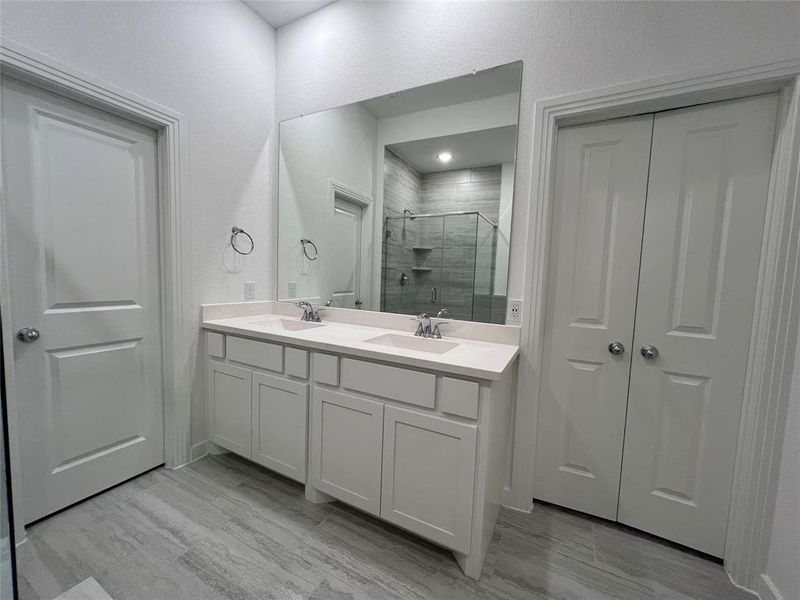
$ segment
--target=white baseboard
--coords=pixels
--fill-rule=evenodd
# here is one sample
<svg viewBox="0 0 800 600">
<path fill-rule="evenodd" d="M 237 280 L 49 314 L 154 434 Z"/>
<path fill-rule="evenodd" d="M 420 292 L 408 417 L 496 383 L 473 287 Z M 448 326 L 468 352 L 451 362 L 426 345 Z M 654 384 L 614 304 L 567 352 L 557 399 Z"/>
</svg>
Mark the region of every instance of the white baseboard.
<svg viewBox="0 0 800 600">
<path fill-rule="evenodd" d="M 513 490 L 506 487 L 504 487 L 501 496 L 501 505 L 506 508 L 519 512 L 530 513 L 533 509 L 533 499 L 524 494 L 521 498 L 519 494 L 515 495 Z"/>
<path fill-rule="evenodd" d="M 758 581 L 756 592 L 761 600 L 784 600 L 783 596 L 767 574 L 761 574 L 761 575 Z"/>
<path fill-rule="evenodd" d="M 192 462 L 199 459 L 208 454 L 207 441 L 204 440 L 191 446 L 190 451 L 189 461 Z"/>
</svg>

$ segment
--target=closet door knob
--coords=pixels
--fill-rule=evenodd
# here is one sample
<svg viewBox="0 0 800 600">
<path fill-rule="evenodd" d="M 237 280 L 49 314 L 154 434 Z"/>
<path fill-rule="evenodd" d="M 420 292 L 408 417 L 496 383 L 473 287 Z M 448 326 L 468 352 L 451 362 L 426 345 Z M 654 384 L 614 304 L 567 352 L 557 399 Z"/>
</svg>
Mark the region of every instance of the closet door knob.
<svg viewBox="0 0 800 600">
<path fill-rule="evenodd" d="M 624 353 L 625 349 L 623 344 L 617 341 L 612 341 L 608 346 L 608 351 L 613 355 L 621 355 Z"/>
<path fill-rule="evenodd" d="M 34 342 L 39 339 L 40 335 L 39 331 L 34 328 L 27 327 L 20 329 L 17 333 L 17 339 L 25 343 L 29 343 Z"/>
<path fill-rule="evenodd" d="M 645 359 L 652 360 L 658 357 L 659 352 L 656 346 L 650 345 L 645 345 L 641 347 L 640 352 Z"/>
</svg>

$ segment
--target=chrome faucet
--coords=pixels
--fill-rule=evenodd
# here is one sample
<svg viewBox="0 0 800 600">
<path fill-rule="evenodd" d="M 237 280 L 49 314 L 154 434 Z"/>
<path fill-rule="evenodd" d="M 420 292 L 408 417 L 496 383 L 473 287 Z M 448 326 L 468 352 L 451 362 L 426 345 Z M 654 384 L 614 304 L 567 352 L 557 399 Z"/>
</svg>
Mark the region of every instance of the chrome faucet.
<svg viewBox="0 0 800 600">
<path fill-rule="evenodd" d="M 415 317 L 418 325 L 414 335 L 418 337 L 441 339 L 442 337 L 439 327 L 448 323 L 447 321 L 440 321 L 432 325 L 431 316 L 426 313 L 423 313 Z M 442 308 L 438 313 L 436 318 L 439 319 L 444 315 L 448 314 L 447 308 Z"/>
<path fill-rule="evenodd" d="M 315 309 L 311 303 L 307 301 L 300 301 L 295 303 L 297 307 L 303 309 L 303 313 L 301 317 L 301 321 L 316 322 L 321 322 L 320 309 Z"/>
<path fill-rule="evenodd" d="M 434 326 L 431 332 L 430 337 L 437 339 L 441 339 L 442 335 L 440 331 L 440 325 L 445 325 L 450 322 L 441 320 L 443 316 L 444 316 L 450 313 L 446 307 L 442 307 L 437 314 L 437 318 L 439 320 Z"/>
<path fill-rule="evenodd" d="M 430 337 L 431 331 L 431 325 L 430 316 L 426 313 L 420 313 L 416 318 L 418 324 L 416 331 L 414 335 L 418 337 Z"/>
</svg>

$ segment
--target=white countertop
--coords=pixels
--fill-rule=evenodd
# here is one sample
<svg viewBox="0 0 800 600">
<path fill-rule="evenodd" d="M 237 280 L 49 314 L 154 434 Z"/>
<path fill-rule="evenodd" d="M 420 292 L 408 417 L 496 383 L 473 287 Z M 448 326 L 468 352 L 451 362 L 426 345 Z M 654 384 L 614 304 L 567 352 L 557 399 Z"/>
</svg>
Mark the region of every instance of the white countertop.
<svg viewBox="0 0 800 600">
<path fill-rule="evenodd" d="M 280 314 L 262 314 L 202 321 L 202 327 L 207 330 L 237 335 L 363 358 L 481 379 L 497 380 L 510 366 L 519 353 L 519 345 L 444 336 L 443 341 L 458 343 L 458 346 L 440 354 L 370 343 L 364 341 L 385 334 L 413 337 L 413 333 L 394 329 L 323 320 L 324 326 L 300 331 L 290 331 L 276 328 L 274 322 L 282 319 L 299 321 L 299 319 Z"/>
</svg>

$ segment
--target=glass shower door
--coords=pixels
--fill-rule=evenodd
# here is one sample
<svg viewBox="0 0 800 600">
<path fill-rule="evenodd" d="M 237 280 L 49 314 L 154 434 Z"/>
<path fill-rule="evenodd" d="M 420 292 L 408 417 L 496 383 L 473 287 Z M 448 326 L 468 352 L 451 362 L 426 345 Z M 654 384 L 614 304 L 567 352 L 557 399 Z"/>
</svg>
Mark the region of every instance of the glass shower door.
<svg viewBox="0 0 800 600">
<path fill-rule="evenodd" d="M 473 320 L 474 284 L 476 257 L 476 230 L 477 214 L 472 214 L 455 214 L 444 217 L 443 234 L 441 291 L 438 304 L 448 309 L 450 318 L 462 320 Z"/>
<path fill-rule="evenodd" d="M 495 285 L 495 264 L 497 237 L 497 228 L 483 218 L 478 216 L 476 224 L 476 249 L 473 308 L 473 320 L 483 322 L 498 322 L 496 313 L 498 309 L 504 312 L 504 308 L 495 307 L 494 295 Z M 500 324 L 504 322 L 504 313 L 501 318 Z"/>
</svg>

